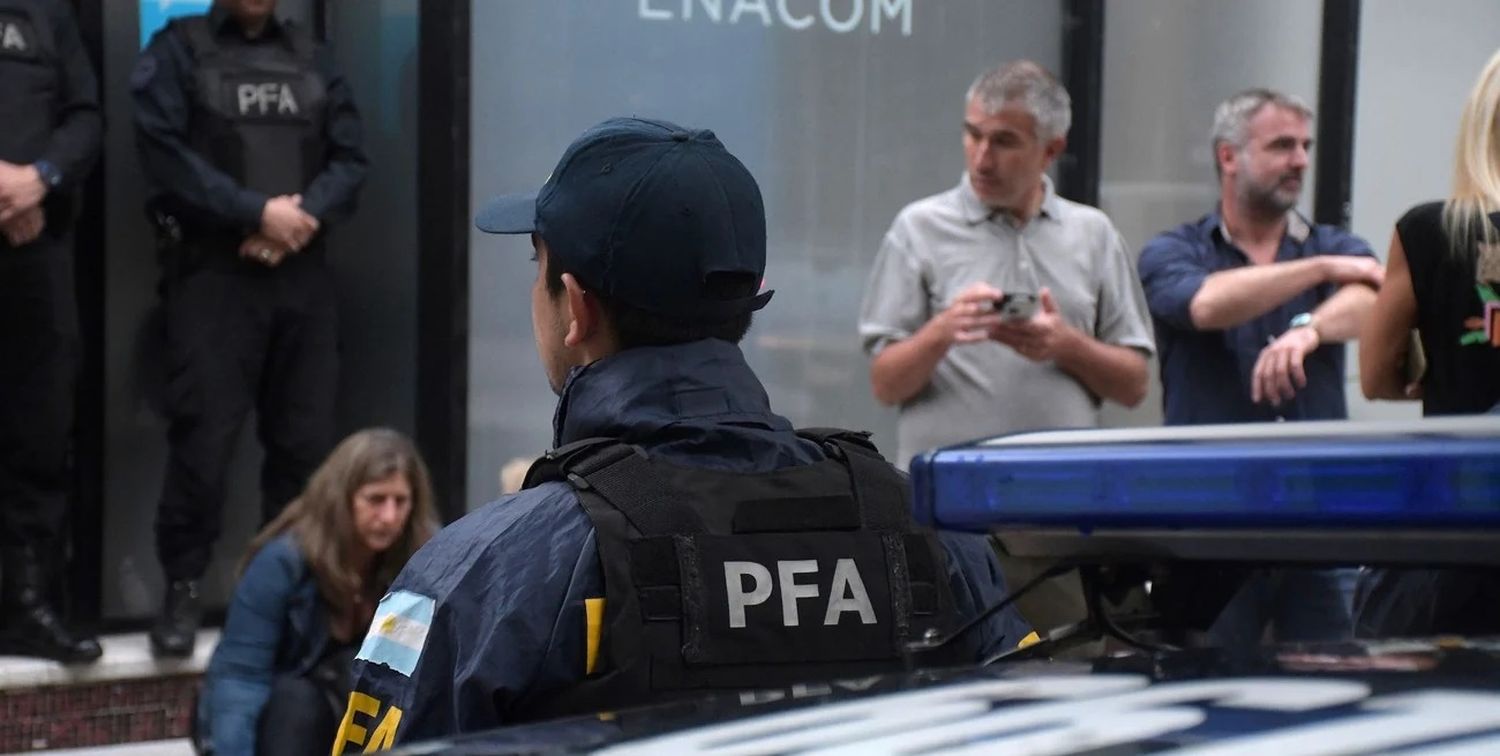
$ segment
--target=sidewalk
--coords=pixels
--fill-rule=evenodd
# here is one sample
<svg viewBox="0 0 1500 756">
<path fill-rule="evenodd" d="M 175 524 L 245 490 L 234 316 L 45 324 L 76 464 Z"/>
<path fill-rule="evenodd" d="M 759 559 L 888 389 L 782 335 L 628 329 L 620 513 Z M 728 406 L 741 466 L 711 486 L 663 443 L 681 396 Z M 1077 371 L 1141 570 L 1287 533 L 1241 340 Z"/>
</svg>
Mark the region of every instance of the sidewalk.
<svg viewBox="0 0 1500 756">
<path fill-rule="evenodd" d="M 25 752 L 44 754 L 48 756 L 79 756 L 97 754 L 112 756 L 193 756 L 192 748 L 186 739 L 171 740 L 127 744 L 112 746 L 102 746 L 88 748 Z"/>
</svg>

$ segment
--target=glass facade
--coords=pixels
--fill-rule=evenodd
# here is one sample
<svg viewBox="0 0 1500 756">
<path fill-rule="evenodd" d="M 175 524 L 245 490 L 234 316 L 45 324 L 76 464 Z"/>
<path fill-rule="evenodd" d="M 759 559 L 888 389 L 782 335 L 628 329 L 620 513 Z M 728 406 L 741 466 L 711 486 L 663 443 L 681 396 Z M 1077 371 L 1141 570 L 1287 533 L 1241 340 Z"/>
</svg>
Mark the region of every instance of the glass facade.
<svg viewBox="0 0 1500 756">
<path fill-rule="evenodd" d="M 713 129 L 759 180 L 766 201 L 769 238 L 767 286 L 778 291 L 743 343 L 748 359 L 765 383 L 774 407 L 798 425 L 838 425 L 873 430 L 881 446 L 894 450 L 894 411 L 880 408 L 871 395 L 856 328 L 860 297 L 880 240 L 897 211 L 908 202 L 952 187 L 963 170 L 960 136 L 964 91 L 978 72 L 1002 60 L 1027 57 L 1058 70 L 1063 26 L 1061 2 L 980 0 L 891 0 L 765 3 L 704 0 L 474 2 L 472 200 L 539 187 L 568 143 L 587 126 L 615 114 L 647 115 Z M 528 293 L 535 270 L 527 239 L 476 234 L 472 237 L 468 503 L 471 508 L 497 496 L 499 467 L 512 458 L 537 455 L 550 446 L 553 398 L 534 352 Z"/>
<path fill-rule="evenodd" d="M 472 0 L 470 206 L 450 209 L 466 217 L 488 196 L 540 186 L 566 144 L 582 129 L 612 114 L 646 114 L 713 129 L 759 178 L 767 202 L 770 251 L 767 285 L 779 292 L 743 345 L 779 411 L 801 425 L 835 424 L 872 430 L 883 448 L 894 449 L 894 413 L 873 401 L 855 327 L 859 302 L 880 238 L 903 204 L 953 186 L 961 173 L 960 123 L 963 92 L 975 73 L 1001 60 L 1027 57 L 1060 72 L 1066 3 L 1055 0 Z M 1211 210 L 1216 194 L 1208 133 L 1215 104 L 1236 90 L 1264 84 L 1318 101 L 1322 6 L 1297 0 L 1140 0 L 1105 6 L 1100 202 L 1135 252 L 1155 233 Z M 342 431 L 379 424 L 410 432 L 416 423 L 418 229 L 418 0 L 281 0 L 281 12 L 311 25 L 322 12 L 333 49 L 363 111 L 372 168 L 358 214 L 332 236 L 332 261 L 339 278 L 343 375 L 338 409 Z M 140 4 L 103 2 L 103 91 L 106 116 L 104 238 L 102 613 L 106 620 L 149 617 L 161 595 L 152 528 L 165 455 L 155 306 L 158 275 L 130 122 L 129 76 L 141 41 Z M 1353 228 L 1383 254 L 1395 220 L 1408 206 L 1446 193 L 1458 110 L 1494 43 L 1500 6 L 1489 0 L 1364 0 L 1355 117 Z M 473 234 L 470 239 L 467 508 L 496 498 L 502 464 L 547 449 L 554 401 L 534 352 L 528 298 L 535 269 L 526 239 Z M 232 473 L 222 541 L 205 589 L 213 602 L 223 600 L 244 543 L 258 525 L 258 453 L 249 422 Z M 1361 401 L 1351 349 L 1349 395 L 1353 417 L 1411 417 L 1416 406 Z M 1105 405 L 1106 425 L 1159 423 L 1159 387 L 1153 377 L 1151 395 L 1134 411 Z M 1310 208 L 1314 175 L 1303 190 Z"/>
</svg>

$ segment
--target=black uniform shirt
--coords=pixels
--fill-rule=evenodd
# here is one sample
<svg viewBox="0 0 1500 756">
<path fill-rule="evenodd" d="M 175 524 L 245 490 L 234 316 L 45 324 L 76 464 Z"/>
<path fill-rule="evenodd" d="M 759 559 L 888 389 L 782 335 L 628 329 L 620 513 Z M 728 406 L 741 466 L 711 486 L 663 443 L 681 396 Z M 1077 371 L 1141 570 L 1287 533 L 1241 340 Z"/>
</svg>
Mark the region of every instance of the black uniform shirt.
<svg viewBox="0 0 1500 756">
<path fill-rule="evenodd" d="M 79 31 L 69 4 L 61 0 L 43 0 L 33 5 L 44 15 L 52 36 L 60 86 L 53 127 L 45 148 L 39 155 L 0 155 L 0 159 L 24 165 L 44 161 L 57 170 L 61 182 L 49 188 L 54 191 L 69 191 L 85 177 L 98 155 L 102 129 L 95 75 L 82 43 Z M 0 75 L 4 75 L 5 59 L 0 57 Z"/>
<path fill-rule="evenodd" d="M 189 213 L 194 222 L 249 232 L 260 228 L 263 208 L 270 196 L 242 186 L 191 146 L 189 136 L 195 99 L 194 56 L 183 35 L 170 26 L 156 33 L 140 56 L 131 77 L 138 147 L 150 186 L 150 203 L 177 213 Z M 347 81 L 336 71 L 327 49 L 319 46 L 315 64 L 327 87 L 325 130 L 329 159 L 302 193 L 302 208 L 324 224 L 350 215 L 367 169 L 360 118 Z M 245 35 L 230 13 L 217 7 L 209 13 L 210 24 L 217 35 Z M 290 24 L 272 19 L 261 36 L 248 42 L 252 44 L 277 44 L 279 35 L 290 33 Z"/>
</svg>

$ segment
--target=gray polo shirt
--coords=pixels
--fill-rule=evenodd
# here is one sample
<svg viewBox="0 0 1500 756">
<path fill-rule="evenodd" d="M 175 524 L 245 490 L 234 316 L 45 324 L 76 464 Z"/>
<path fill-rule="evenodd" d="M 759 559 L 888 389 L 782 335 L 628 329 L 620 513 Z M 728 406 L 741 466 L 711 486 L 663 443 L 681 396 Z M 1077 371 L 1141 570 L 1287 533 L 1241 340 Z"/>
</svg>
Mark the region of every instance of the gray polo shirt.
<svg viewBox="0 0 1500 756">
<path fill-rule="evenodd" d="M 1048 286 L 1069 324 L 1105 343 L 1134 347 L 1150 358 L 1155 346 L 1141 285 L 1120 234 L 1100 210 L 1056 197 L 1050 178 L 1045 181 L 1045 196 L 1038 216 L 1017 229 L 1005 215 L 996 216 L 980 202 L 965 175 L 955 189 L 911 203 L 899 213 L 884 238 L 865 291 L 859 327 L 864 348 L 872 357 L 891 342 L 908 338 L 971 283 L 985 281 L 1005 291 L 1034 292 Z M 928 385 L 899 408 L 897 460 L 903 467 L 914 455 L 934 447 L 1031 429 L 1097 426 L 1099 400 L 1085 386 L 1054 365 L 1033 363 L 997 341 L 953 346 L 938 365 Z"/>
</svg>

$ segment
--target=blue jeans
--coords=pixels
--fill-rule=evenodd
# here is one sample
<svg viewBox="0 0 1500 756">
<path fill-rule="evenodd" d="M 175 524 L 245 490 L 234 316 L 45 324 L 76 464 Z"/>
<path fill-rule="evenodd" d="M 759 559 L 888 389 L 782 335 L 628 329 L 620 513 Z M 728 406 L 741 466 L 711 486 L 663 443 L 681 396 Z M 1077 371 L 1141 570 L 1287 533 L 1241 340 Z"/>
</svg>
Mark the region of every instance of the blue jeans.
<svg viewBox="0 0 1500 756">
<path fill-rule="evenodd" d="M 1252 648 L 1259 645 L 1268 624 L 1274 628 L 1273 638 L 1277 641 L 1326 641 L 1352 638 L 1351 613 L 1340 570 L 1271 569 L 1254 571 L 1226 606 L 1209 630 L 1210 641 L 1216 646 L 1226 648 Z"/>
</svg>

